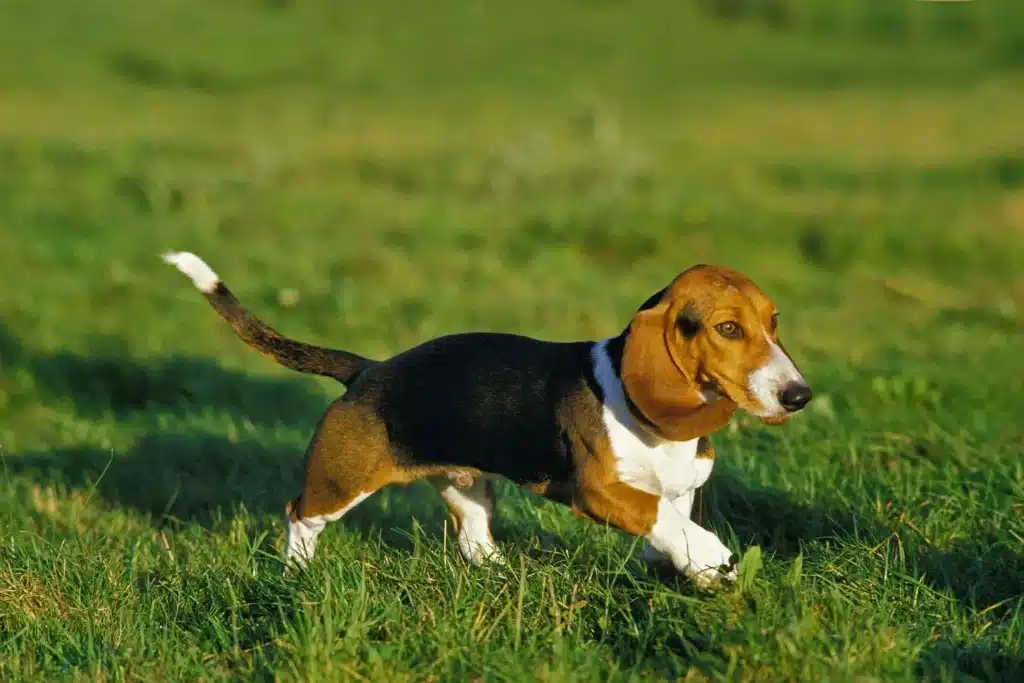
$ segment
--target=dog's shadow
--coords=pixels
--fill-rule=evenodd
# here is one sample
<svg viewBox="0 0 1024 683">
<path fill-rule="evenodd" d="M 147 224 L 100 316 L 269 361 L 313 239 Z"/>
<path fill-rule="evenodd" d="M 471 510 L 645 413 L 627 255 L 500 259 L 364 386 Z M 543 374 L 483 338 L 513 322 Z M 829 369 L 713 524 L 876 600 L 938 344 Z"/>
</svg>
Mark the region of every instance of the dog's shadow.
<svg viewBox="0 0 1024 683">
<path fill-rule="evenodd" d="M 235 439 L 199 434 L 146 435 L 124 452 L 75 447 L 50 451 L 27 451 L 5 458 L 5 469 L 9 477 L 41 487 L 87 491 L 107 505 L 132 510 L 159 526 L 179 527 L 193 523 L 211 529 L 244 512 L 284 532 L 285 504 L 300 492 L 303 465 L 302 448 L 292 443 L 269 443 L 253 438 Z M 435 539 L 443 539 L 446 514 L 441 498 L 423 481 L 405 487 L 385 488 L 353 510 L 335 525 L 355 532 L 367 539 L 380 539 L 385 545 L 406 550 L 415 546 L 417 533 Z"/>
</svg>

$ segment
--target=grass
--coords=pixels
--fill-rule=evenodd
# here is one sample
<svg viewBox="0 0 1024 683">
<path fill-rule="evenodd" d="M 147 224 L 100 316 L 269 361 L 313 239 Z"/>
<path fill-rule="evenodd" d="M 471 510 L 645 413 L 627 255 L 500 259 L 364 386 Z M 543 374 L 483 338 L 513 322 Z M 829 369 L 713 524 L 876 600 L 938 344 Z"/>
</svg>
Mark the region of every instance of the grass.
<svg viewBox="0 0 1024 683">
<path fill-rule="evenodd" d="M 13 2 L 0 7 L 0 411 L 0 676 L 5 680 L 361 680 L 1012 681 L 1024 679 L 1024 443 L 1021 439 L 1024 221 L 1022 14 L 1013 2 L 917 3 L 767 1 L 483 3 L 180 1 Z M 742 586 L 707 595 L 643 566 L 635 541 L 502 485 L 496 536 L 512 563 L 508 571 L 466 568 L 456 554 L 441 504 L 425 485 L 382 491 L 328 529 L 312 571 L 294 580 L 280 576 L 283 504 L 297 491 L 303 449 L 335 386 L 277 368 L 244 347 L 157 253 L 172 247 L 201 253 L 258 314 L 289 335 L 382 357 L 440 333 L 474 329 L 515 331 L 555 339 L 596 338 L 618 332 L 636 306 L 680 269 L 704 260 L 745 269 L 781 304 L 785 340 L 818 391 L 810 411 L 780 430 L 742 419 L 715 436 L 719 464 L 701 498 L 701 518 L 738 551 L 753 549 Z"/>
</svg>

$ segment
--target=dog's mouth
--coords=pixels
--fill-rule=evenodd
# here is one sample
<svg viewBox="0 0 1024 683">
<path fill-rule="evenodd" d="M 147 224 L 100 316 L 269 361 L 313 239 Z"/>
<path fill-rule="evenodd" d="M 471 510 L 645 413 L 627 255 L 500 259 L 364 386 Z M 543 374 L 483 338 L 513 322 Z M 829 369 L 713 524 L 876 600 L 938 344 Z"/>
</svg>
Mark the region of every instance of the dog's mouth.
<svg viewBox="0 0 1024 683">
<path fill-rule="evenodd" d="M 728 400 L 737 405 L 741 410 L 760 417 L 764 412 L 762 407 L 748 395 L 741 385 L 726 378 L 708 377 L 703 379 L 700 384 L 702 396 L 708 405 L 720 400 Z"/>
<path fill-rule="evenodd" d="M 791 418 L 792 414 L 783 410 L 777 411 L 768 409 L 752 396 L 739 384 L 724 378 L 715 378 L 707 377 L 700 383 L 702 396 L 708 405 L 723 399 L 732 401 L 744 411 L 769 426 L 777 426 L 785 423 Z"/>
<path fill-rule="evenodd" d="M 700 383 L 700 390 L 701 396 L 706 404 L 712 404 L 722 399 L 729 399 L 728 394 L 721 389 L 717 381 L 710 379 L 706 379 Z"/>
</svg>

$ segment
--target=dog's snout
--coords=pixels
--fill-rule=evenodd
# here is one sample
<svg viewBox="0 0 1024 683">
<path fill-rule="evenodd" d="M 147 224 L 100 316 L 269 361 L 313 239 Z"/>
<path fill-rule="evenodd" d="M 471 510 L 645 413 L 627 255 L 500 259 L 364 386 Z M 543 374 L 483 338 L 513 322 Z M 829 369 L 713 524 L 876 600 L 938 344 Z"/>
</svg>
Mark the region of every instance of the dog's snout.
<svg viewBox="0 0 1024 683">
<path fill-rule="evenodd" d="M 786 386 L 778 395 L 779 402 L 788 412 L 795 412 L 805 407 L 810 401 L 813 395 L 811 389 L 806 383 L 795 382 Z"/>
</svg>

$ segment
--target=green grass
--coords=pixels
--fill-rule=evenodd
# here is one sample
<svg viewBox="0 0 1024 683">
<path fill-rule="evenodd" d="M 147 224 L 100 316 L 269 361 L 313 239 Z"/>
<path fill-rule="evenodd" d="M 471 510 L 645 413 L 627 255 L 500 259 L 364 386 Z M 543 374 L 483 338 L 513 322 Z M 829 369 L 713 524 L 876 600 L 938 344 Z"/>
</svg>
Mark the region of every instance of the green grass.
<svg viewBox="0 0 1024 683">
<path fill-rule="evenodd" d="M 1024 142 L 1021 138 L 1024 15 L 1012 0 L 952 4 L 769 0 L 381 3 L 231 0 L 11 2 L 0 5 L 0 678 L 7 680 L 569 680 L 806 681 L 1024 680 L 1024 443 L 1018 417 L 1024 412 L 1024 276 Z M 503 484 L 495 534 L 512 564 L 507 572 L 466 568 L 454 550 L 441 503 L 424 484 L 380 492 L 328 530 L 312 570 L 293 580 L 280 576 L 283 504 L 297 492 L 303 448 L 336 386 L 277 368 L 242 345 L 183 278 L 156 257 L 170 247 L 202 254 L 256 313 L 289 335 L 381 357 L 443 332 L 491 328 L 555 339 L 597 338 L 618 332 L 636 306 L 683 267 L 708 260 L 744 269 L 780 303 L 784 338 L 818 392 L 809 410 L 784 428 L 769 429 L 743 417 L 714 437 L 719 463 L 701 499 L 701 515 L 735 550 L 761 549 L 761 566 L 737 587 L 708 595 L 645 567 L 633 540 Z"/>
</svg>

